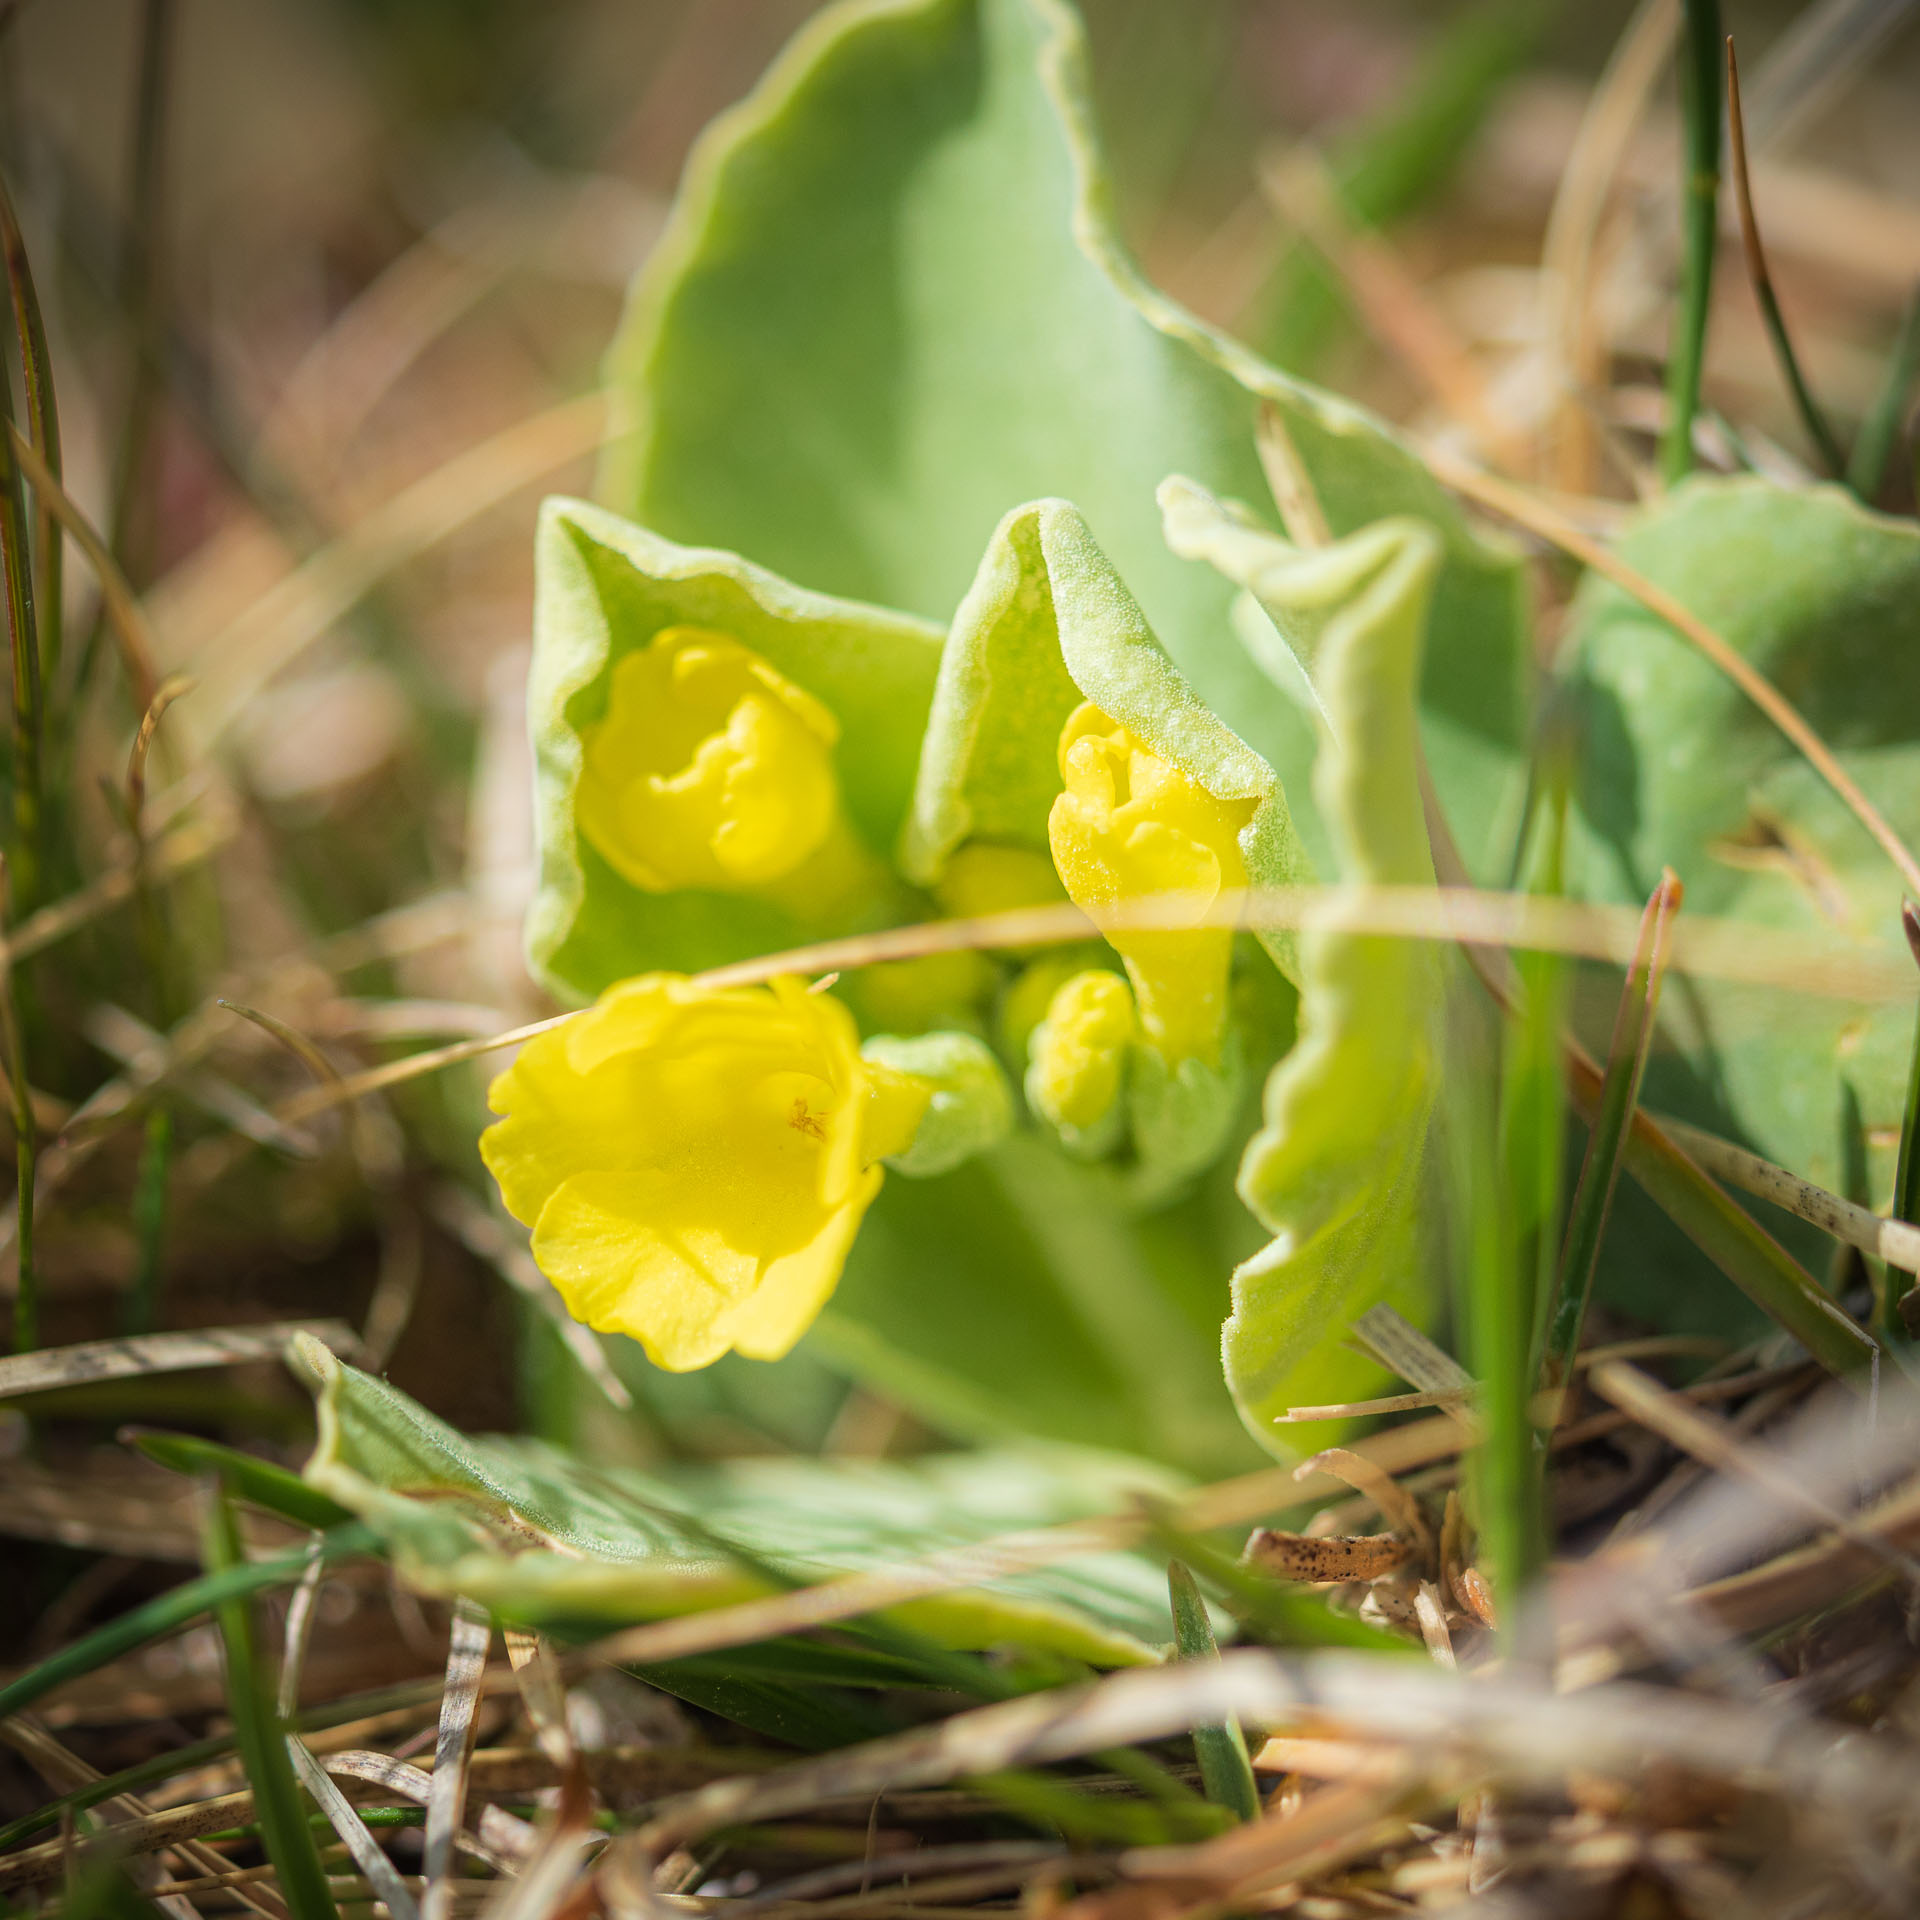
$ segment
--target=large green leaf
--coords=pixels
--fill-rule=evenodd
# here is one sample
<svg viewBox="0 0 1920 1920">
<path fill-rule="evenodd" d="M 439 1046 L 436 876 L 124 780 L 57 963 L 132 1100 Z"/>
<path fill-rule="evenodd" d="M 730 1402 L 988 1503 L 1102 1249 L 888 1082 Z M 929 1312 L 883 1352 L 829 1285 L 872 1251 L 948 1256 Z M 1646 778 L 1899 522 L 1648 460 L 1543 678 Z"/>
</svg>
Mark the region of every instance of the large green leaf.
<svg viewBox="0 0 1920 1920">
<path fill-rule="evenodd" d="M 1898 946 L 1901 879 L 1881 850 L 1790 743 L 1694 648 L 1619 589 L 1594 579 L 1582 592 L 1572 636 L 1571 694 L 1584 731 L 1576 817 L 1576 883 L 1592 898 L 1641 903 L 1669 864 L 1686 884 L 1686 910 Z M 1695 479 L 1639 516 L 1617 544 L 1622 558 L 1672 593 L 1784 691 L 1910 845 L 1920 833 L 1920 527 L 1867 512 L 1836 486 L 1789 492 L 1758 479 Z M 1762 1152 L 1830 1188 L 1847 1188 L 1841 1088 L 1852 1082 L 1874 1153 L 1872 1190 L 1882 1202 L 1889 1191 L 1914 1016 L 1898 1007 L 1869 1012 L 1838 1001 L 1686 981 L 1669 987 L 1661 1003 L 1662 1040 L 1647 1073 L 1644 1100 L 1749 1140 Z"/>
<path fill-rule="evenodd" d="M 597 1465 L 525 1439 L 464 1437 L 381 1380 L 345 1365 L 312 1336 L 297 1335 L 290 1358 L 315 1391 L 320 1434 L 305 1479 L 373 1526 L 405 1580 L 423 1593 L 470 1598 L 514 1622 L 581 1633 L 728 1604 L 769 1590 L 754 1562 L 801 1582 L 887 1566 L 998 1534 L 1114 1510 L 1139 1491 L 1166 1495 L 1180 1483 L 1141 1461 L 1063 1449 L 935 1455 L 909 1465 L 806 1460 L 750 1460 L 648 1473 Z M 1144 1558 L 1110 1552 L 895 1608 L 891 1617 L 952 1648 L 1016 1644 L 1109 1666 L 1154 1661 L 1172 1634 L 1162 1570 Z M 736 1560 L 717 1543 L 732 1541 L 746 1551 Z"/>
<path fill-rule="evenodd" d="M 1064 0 L 857 0 L 827 9 L 803 31 L 755 93 L 707 131 L 692 162 L 670 229 L 638 280 L 608 369 L 618 416 L 600 487 L 607 502 L 673 537 L 731 547 L 810 586 L 944 620 L 959 601 L 992 528 L 1018 500 L 1071 498 L 1205 703 L 1279 773 L 1298 811 L 1306 811 L 1313 734 L 1228 635 L 1228 583 L 1169 554 L 1160 538 L 1153 488 L 1174 469 L 1242 500 L 1265 498 L 1251 431 L 1262 398 L 1279 406 L 1338 530 L 1409 512 L 1432 522 L 1444 545 L 1421 702 L 1426 749 L 1470 862 L 1491 873 L 1505 858 L 1523 719 L 1524 602 L 1517 560 L 1480 542 L 1409 450 L 1364 412 L 1290 380 L 1147 287 L 1116 238 L 1090 116 L 1081 25 Z"/>
<path fill-rule="evenodd" d="M 644 969 L 692 970 L 851 928 L 812 925 L 763 897 L 694 890 L 645 892 L 617 873 L 576 828 L 583 732 L 605 716 L 612 667 L 667 627 L 716 629 L 744 643 L 827 707 L 841 727 L 834 760 L 851 825 L 877 861 L 889 856 L 906 808 L 940 653 L 940 632 L 921 621 L 806 591 L 731 553 L 679 547 L 592 505 L 554 498 L 543 509 L 538 540 L 538 585 L 529 709 L 535 751 L 540 877 L 526 932 L 531 962 L 549 986 L 566 998 L 585 998 Z"/>
<path fill-rule="evenodd" d="M 1436 1024 L 1441 973 L 1427 943 L 1312 930 L 1301 940 L 1300 1040 L 1267 1079 L 1263 1120 L 1242 1161 L 1239 1191 L 1276 1237 L 1236 1270 L 1224 1344 L 1227 1379 L 1249 1431 L 1278 1453 L 1308 1430 L 1274 1425 L 1289 1406 L 1350 1400 L 1378 1378 L 1378 1370 L 1337 1345 L 1348 1324 L 1382 1299 L 1418 1318 L 1427 1311 L 1436 1221 L 1428 1202 L 1427 1143 L 1438 1084 Z M 1318 552 L 1300 552 L 1264 535 L 1256 547 L 1233 537 L 1243 523 L 1187 484 L 1167 487 L 1170 533 L 1184 547 L 1229 565 L 1300 652 L 1294 669 L 1309 684 L 1323 743 L 1315 770 L 1315 794 L 1334 843 L 1342 881 L 1379 885 L 1432 886 L 1433 873 L 1417 770 L 1419 751 L 1414 695 L 1440 545 L 1432 530 L 1415 520 L 1387 521 Z"/>
</svg>

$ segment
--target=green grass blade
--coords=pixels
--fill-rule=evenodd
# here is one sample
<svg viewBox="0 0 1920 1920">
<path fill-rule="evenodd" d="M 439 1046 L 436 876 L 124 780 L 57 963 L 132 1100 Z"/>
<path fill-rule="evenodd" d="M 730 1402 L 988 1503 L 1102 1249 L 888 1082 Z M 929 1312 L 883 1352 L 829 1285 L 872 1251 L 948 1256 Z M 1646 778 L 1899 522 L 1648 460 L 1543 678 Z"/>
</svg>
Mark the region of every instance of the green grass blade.
<svg viewBox="0 0 1920 1920">
<path fill-rule="evenodd" d="M 25 1710 L 51 1691 L 150 1642 L 186 1627 L 220 1605 L 299 1580 L 309 1558 L 304 1549 L 265 1560 L 241 1564 L 190 1580 L 106 1624 L 20 1674 L 0 1689 L 0 1719 Z M 327 1562 L 376 1551 L 372 1530 L 357 1522 L 330 1530 L 323 1553 Z"/>
<path fill-rule="evenodd" d="M 1804 427 L 1830 475 L 1837 477 L 1845 471 L 1846 460 L 1838 439 L 1806 380 L 1781 311 L 1762 243 L 1752 198 L 1738 68 L 1731 36 L 1726 42 L 1726 75 L 1729 143 L 1735 197 L 1749 279 L 1777 362 Z"/>
<path fill-rule="evenodd" d="M 1229 1716 L 1223 1723 L 1194 1727 L 1192 1735 L 1206 1797 L 1244 1823 L 1259 1817 L 1260 1801 L 1243 1733 L 1237 1718 Z M 1167 1569 L 1177 1652 L 1183 1661 L 1217 1660 L 1219 1654 L 1204 1602 L 1190 1570 L 1181 1562 L 1173 1559 Z"/>
<path fill-rule="evenodd" d="M 1716 247 L 1720 168 L 1723 41 L 1718 0 L 1684 0 L 1685 25 L 1679 55 L 1679 90 L 1683 128 L 1682 232 L 1683 266 L 1680 307 L 1667 375 L 1668 416 L 1660 450 L 1663 476 L 1671 486 L 1692 471 L 1692 428 L 1699 405 Z"/>
<path fill-rule="evenodd" d="M 1682 898 L 1681 882 L 1668 869 L 1651 897 L 1643 914 L 1635 952 L 1616 1015 L 1604 1081 L 1575 1192 L 1559 1268 L 1558 1286 L 1548 1313 L 1538 1373 L 1547 1387 L 1556 1387 L 1568 1377 L 1580 1341 L 1606 1223 L 1622 1162 L 1623 1151 L 1650 1051 L 1673 922 Z"/>
<path fill-rule="evenodd" d="M 325 1531 L 344 1525 L 353 1518 L 347 1510 L 305 1483 L 298 1475 L 271 1462 L 199 1436 L 123 1427 L 118 1437 L 161 1466 L 186 1475 L 221 1474 L 237 1496 L 304 1527 Z"/>
<path fill-rule="evenodd" d="M 285 1729 L 274 1706 L 272 1685 L 256 1636 L 251 1592 L 238 1592 L 219 1600 L 213 1609 L 224 1645 L 228 1699 L 238 1748 L 255 1798 L 255 1812 L 264 1847 L 295 1920 L 338 1920 L 338 1913 L 287 1749 Z M 201 1540 L 209 1577 L 247 1569 L 228 1490 L 216 1481 L 210 1489 Z M 312 1560 L 311 1552 L 300 1556 L 304 1565 Z"/>
<path fill-rule="evenodd" d="M 1906 402 L 1920 368 L 1920 289 L 1916 289 L 1906 308 L 1902 324 L 1881 385 L 1857 435 L 1846 473 L 1848 487 L 1863 501 L 1871 505 L 1880 492 L 1888 459 L 1898 434 Z"/>
<path fill-rule="evenodd" d="M 4 182 L 0 180 L 0 235 L 23 373 L 23 392 L 29 437 L 49 470 L 58 478 L 62 470 L 60 436 L 50 354 L 42 314 L 22 232 Z M 40 499 L 35 512 L 35 586 L 43 680 L 50 678 L 58 659 L 63 623 L 63 536 L 49 504 Z"/>
</svg>

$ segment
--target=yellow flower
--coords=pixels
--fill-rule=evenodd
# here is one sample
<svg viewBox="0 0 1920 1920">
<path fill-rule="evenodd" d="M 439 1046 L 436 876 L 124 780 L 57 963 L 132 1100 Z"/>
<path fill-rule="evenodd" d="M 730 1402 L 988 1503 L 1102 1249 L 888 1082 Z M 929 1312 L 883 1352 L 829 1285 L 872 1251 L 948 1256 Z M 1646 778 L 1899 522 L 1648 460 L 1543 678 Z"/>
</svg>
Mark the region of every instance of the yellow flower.
<svg viewBox="0 0 1920 1920">
<path fill-rule="evenodd" d="M 1075 973 L 1053 994 L 1044 1020 L 1034 1031 L 1026 1086 L 1029 1100 L 1050 1123 L 1071 1136 L 1086 1134 L 1108 1119 L 1118 1103 L 1129 1047 L 1136 1035 L 1134 1004 L 1126 982 L 1104 969 Z"/>
<path fill-rule="evenodd" d="M 586 731 L 576 817 L 588 841 L 632 884 L 654 893 L 683 888 L 756 892 L 781 881 L 835 840 L 847 840 L 833 755 L 840 728 L 828 709 L 755 652 L 723 633 L 673 626 L 619 661 L 612 674 L 606 718 Z"/>
<path fill-rule="evenodd" d="M 577 1318 L 600 1330 L 634 1336 L 658 1366 L 680 1372 L 709 1364 L 731 1349 L 767 1360 L 789 1352 L 833 1291 L 860 1221 L 883 1179 L 878 1161 L 909 1146 L 930 1095 L 923 1083 L 861 1058 L 856 1026 L 844 1006 L 789 976 L 764 987 L 710 989 L 673 974 L 651 974 L 613 986 L 593 1008 L 530 1042 L 490 1089 L 490 1106 L 505 1117 L 482 1135 L 481 1151 L 511 1213 L 533 1228 L 533 1254 Z"/>
<path fill-rule="evenodd" d="M 1247 884 L 1238 835 L 1251 819 L 1256 801 L 1221 801 L 1089 702 L 1071 714 L 1060 737 L 1059 762 L 1065 788 L 1050 810 L 1049 836 L 1054 862 L 1071 898 L 1088 913 L 1121 956 L 1134 989 L 1142 1037 L 1169 1065 L 1191 1057 L 1217 1065 L 1226 1026 L 1232 931 L 1197 925 L 1220 892 Z M 1183 918 L 1191 908 L 1192 927 L 1139 932 L 1114 925 L 1114 908 L 1162 893 L 1180 894 Z"/>
</svg>

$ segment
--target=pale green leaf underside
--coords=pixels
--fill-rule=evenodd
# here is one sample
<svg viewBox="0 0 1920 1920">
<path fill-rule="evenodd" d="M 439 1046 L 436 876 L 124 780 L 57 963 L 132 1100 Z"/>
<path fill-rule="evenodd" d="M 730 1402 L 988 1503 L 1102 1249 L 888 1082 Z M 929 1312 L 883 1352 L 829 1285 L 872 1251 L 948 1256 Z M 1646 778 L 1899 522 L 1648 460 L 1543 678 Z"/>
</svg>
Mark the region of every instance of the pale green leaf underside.
<svg viewBox="0 0 1920 1920">
<path fill-rule="evenodd" d="M 411 1587 L 441 1597 L 465 1596 L 516 1622 L 583 1632 L 722 1606 L 768 1589 L 714 1543 L 731 1539 L 787 1577 L 808 1582 L 901 1563 L 1004 1533 L 1116 1510 L 1141 1491 L 1166 1496 L 1181 1484 L 1160 1469 L 1122 1458 L 1062 1450 L 934 1455 L 912 1465 L 767 1459 L 647 1472 L 593 1464 L 530 1440 L 464 1437 L 382 1381 L 341 1363 L 316 1340 L 298 1335 L 290 1358 L 314 1389 L 320 1431 L 305 1479 L 373 1525 Z M 1021 1645 L 1109 1666 L 1155 1661 L 1171 1634 L 1162 1570 L 1143 1558 L 1109 1552 L 899 1607 L 891 1616 L 956 1648 Z"/>
<path fill-rule="evenodd" d="M 1251 885 L 1297 885 L 1311 878 L 1274 771 L 1203 704 L 1162 648 L 1133 596 L 1071 503 L 1051 499 L 1016 508 L 1002 519 L 957 614 L 944 652 L 913 801 L 902 843 L 902 864 L 911 878 L 931 885 L 956 849 L 972 837 L 1048 852 L 1048 815 L 1061 787 L 1056 744 L 1067 718 L 1082 700 L 1090 701 L 1219 799 L 1259 802 L 1240 842 Z M 1292 937 L 1276 935 L 1267 944 L 1287 972 L 1295 971 Z"/>
<path fill-rule="evenodd" d="M 1417 1319 L 1426 1315 L 1433 1223 L 1426 1213 L 1425 1151 L 1437 1087 L 1435 1052 L 1440 973 L 1425 943 L 1312 932 L 1303 937 L 1299 1040 L 1267 1079 L 1263 1120 L 1242 1161 L 1238 1190 L 1275 1236 L 1269 1247 L 1237 1268 L 1223 1345 L 1228 1384 L 1250 1432 L 1279 1454 L 1310 1431 L 1274 1425 L 1288 1407 L 1358 1398 L 1379 1373 L 1338 1346 L 1352 1320 L 1383 1299 Z M 1276 542 L 1262 556 L 1259 593 L 1284 628 L 1295 621 L 1315 629 L 1310 673 L 1326 718 L 1314 789 L 1346 882 L 1432 886 L 1433 875 L 1418 778 L 1419 735 L 1413 702 L 1440 542 L 1419 521 L 1382 522 L 1319 553 L 1290 552 Z"/>
<path fill-rule="evenodd" d="M 1115 237 L 1089 113 L 1081 26 L 1061 0 L 853 0 L 811 22 L 753 95 L 702 138 L 669 231 L 638 280 L 608 371 L 618 419 L 600 485 L 609 503 L 676 537 L 729 546 L 810 585 L 945 621 L 962 598 L 990 532 L 1017 501 L 1070 498 L 1199 697 L 1278 772 L 1298 811 L 1310 809 L 1311 730 L 1229 636 L 1230 584 L 1170 554 L 1161 538 L 1153 490 L 1173 470 L 1246 501 L 1266 498 L 1252 440 L 1259 398 L 1280 406 L 1337 529 L 1411 511 L 1438 526 L 1445 547 L 1421 705 L 1428 755 L 1470 861 L 1491 873 L 1505 859 L 1522 728 L 1523 596 L 1517 560 L 1480 542 L 1408 449 L 1364 412 L 1291 381 L 1145 286 Z"/>
<path fill-rule="evenodd" d="M 686 972 L 850 928 L 806 926 L 765 900 L 701 891 L 646 893 L 615 872 L 574 826 L 583 732 L 605 714 L 611 665 L 667 626 L 686 625 L 722 630 L 751 647 L 828 707 L 842 728 L 835 762 L 854 829 L 879 858 L 891 853 L 911 791 L 919 740 L 939 662 L 941 631 L 921 621 L 802 589 L 730 553 L 681 547 L 587 503 L 553 498 L 543 508 L 538 539 L 534 653 L 527 700 L 534 748 L 540 876 L 526 936 L 533 969 L 562 998 L 589 998 L 614 981 L 654 968 Z"/>
<path fill-rule="evenodd" d="M 1900 876 L 1817 774 L 1741 692 L 1685 642 L 1618 589 L 1590 580 L 1576 608 L 1571 681 L 1584 741 L 1573 838 L 1575 883 L 1593 898 L 1640 905 L 1669 864 L 1686 885 L 1686 910 L 1899 948 Z M 1920 528 L 1863 510 L 1837 486 L 1789 492 L 1757 479 L 1696 479 L 1638 517 L 1617 544 L 1624 560 L 1671 591 L 1783 690 L 1911 846 L 1920 836 Z M 1751 1141 L 1761 1152 L 1832 1189 L 1844 1187 L 1840 1082 L 1852 1081 L 1873 1148 L 1874 1199 L 1888 1198 L 1914 1015 L 1696 980 L 1662 997 L 1662 1036 L 1647 1075 L 1645 1101 Z"/>
</svg>

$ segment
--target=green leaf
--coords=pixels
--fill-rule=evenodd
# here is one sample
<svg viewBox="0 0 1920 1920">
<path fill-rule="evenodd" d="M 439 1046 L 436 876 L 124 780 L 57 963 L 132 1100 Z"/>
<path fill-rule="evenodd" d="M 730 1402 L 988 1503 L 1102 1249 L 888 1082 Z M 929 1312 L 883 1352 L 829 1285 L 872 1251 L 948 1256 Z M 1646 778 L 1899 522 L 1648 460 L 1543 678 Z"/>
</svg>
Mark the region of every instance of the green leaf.
<svg viewBox="0 0 1920 1920">
<path fill-rule="evenodd" d="M 1289 1406 L 1358 1398 L 1379 1370 L 1334 1346 L 1352 1320 L 1383 1298 L 1413 1317 L 1424 1313 L 1433 1223 L 1425 1208 L 1427 1140 L 1437 1081 L 1438 962 L 1427 943 L 1313 930 L 1303 938 L 1299 1041 L 1267 1079 L 1263 1124 L 1243 1158 L 1238 1190 L 1276 1238 L 1235 1272 L 1224 1350 L 1228 1383 L 1249 1430 L 1277 1453 L 1293 1451 L 1276 1420 Z M 1419 785 L 1414 693 L 1441 544 L 1420 521 L 1389 520 L 1319 552 L 1269 552 L 1259 575 L 1261 602 L 1280 622 L 1315 634 L 1308 661 L 1324 738 L 1315 770 L 1315 792 L 1346 882 L 1432 886 L 1433 870 Z"/>
<path fill-rule="evenodd" d="M 1287 699 L 1226 636 L 1232 587 L 1169 553 L 1160 539 L 1153 488 L 1175 469 L 1242 500 L 1264 499 L 1252 428 L 1262 398 L 1279 407 L 1337 531 L 1412 512 L 1438 527 L 1443 549 L 1423 688 L 1422 728 L 1437 784 L 1475 870 L 1505 871 L 1524 725 L 1524 598 L 1517 558 L 1477 539 L 1410 450 L 1367 413 L 1287 378 L 1148 287 L 1118 241 L 1092 119 L 1081 25 L 1063 0 L 852 0 L 814 18 L 753 94 L 702 136 L 667 234 L 640 275 L 608 367 L 617 425 L 601 477 L 601 497 L 669 536 L 736 548 L 810 586 L 944 620 L 962 597 L 988 535 L 1014 502 L 1072 498 L 1199 698 L 1276 770 L 1303 815 L 1314 742 Z"/>
<path fill-rule="evenodd" d="M 684 625 L 718 630 L 744 643 L 827 708 L 841 727 L 834 761 L 853 830 L 878 862 L 891 853 L 911 793 L 919 737 L 939 664 L 940 632 L 918 620 L 803 590 L 730 553 L 681 548 L 592 505 L 555 498 L 543 508 L 538 539 L 534 656 L 527 698 L 535 751 L 540 877 L 526 932 L 531 965 L 551 990 L 572 1001 L 591 997 L 610 983 L 650 969 L 688 971 L 892 918 L 913 917 L 909 900 L 882 896 L 858 924 L 819 925 L 764 897 L 686 889 L 651 894 L 624 878 L 581 836 L 576 823 L 585 731 L 605 716 L 613 667 L 664 629 Z"/>
<path fill-rule="evenodd" d="M 1570 850 L 1573 887 L 1588 898 L 1639 904 L 1669 863 L 1686 886 L 1685 911 L 1899 947 L 1900 879 L 1882 852 L 1783 736 L 1689 644 L 1617 588 L 1590 579 L 1575 606 L 1569 687 L 1584 735 Z M 1626 562 L 1669 590 L 1784 691 L 1900 833 L 1920 836 L 1920 527 L 1865 511 L 1835 486 L 1790 493 L 1758 479 L 1695 479 L 1637 517 L 1617 545 Z M 1905 1007 L 1866 1010 L 1815 995 L 1783 998 L 1704 980 L 1667 992 L 1642 1101 L 1738 1139 L 1832 1191 L 1847 1178 L 1846 1082 L 1854 1086 L 1870 1142 L 1898 1137 L 1913 1016 Z M 1894 1174 L 1891 1145 L 1873 1147 L 1871 1190 L 1884 1203 Z"/>
<path fill-rule="evenodd" d="M 640 1473 L 581 1460 L 528 1440 L 463 1437 L 384 1382 L 341 1363 L 321 1343 L 300 1335 L 290 1355 L 315 1390 L 320 1435 L 305 1478 L 363 1518 L 387 1544 L 402 1578 L 426 1593 L 465 1596 L 510 1619 L 556 1631 L 584 1632 L 731 1603 L 768 1591 L 767 1582 L 714 1550 L 714 1537 L 733 1538 L 784 1578 L 810 1581 L 885 1566 L 1001 1533 L 1113 1510 L 1132 1494 L 1178 1483 L 1143 1462 L 1063 1451 L 935 1455 L 910 1465 L 768 1459 Z M 1108 1666 L 1153 1662 L 1172 1631 L 1158 1569 L 1144 1559 L 1113 1552 L 902 1605 L 886 1616 L 952 1649 L 1014 1644 Z"/>
<path fill-rule="evenodd" d="M 1027 1435 L 1138 1454 L 1211 1477 L 1244 1470 L 1256 1462 L 1221 1380 L 1219 1332 L 1231 1266 L 1259 1243 L 1258 1231 L 1230 1190 L 1231 1163 L 1218 1165 L 1197 1190 L 1146 1219 L 1131 1214 L 1122 1177 L 1109 1168 L 1079 1166 L 1029 1130 L 946 1176 L 931 1181 L 888 1180 L 864 1224 L 835 1295 L 806 1344 L 953 1435 L 987 1441 Z"/>
<path fill-rule="evenodd" d="M 1011 510 L 999 523 L 953 624 L 942 660 L 902 849 L 902 863 L 911 879 L 933 885 L 953 853 L 973 838 L 1048 853 L 1048 814 L 1061 789 L 1057 742 L 1071 712 L 1088 700 L 1220 800 L 1258 802 L 1240 841 L 1251 885 L 1295 885 L 1312 877 L 1273 770 L 1203 703 L 1163 649 L 1134 596 L 1096 542 L 1079 508 L 1063 500 L 1044 500 Z M 1285 972 L 1297 970 L 1290 936 L 1262 936 Z"/>
</svg>

